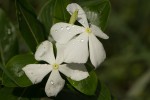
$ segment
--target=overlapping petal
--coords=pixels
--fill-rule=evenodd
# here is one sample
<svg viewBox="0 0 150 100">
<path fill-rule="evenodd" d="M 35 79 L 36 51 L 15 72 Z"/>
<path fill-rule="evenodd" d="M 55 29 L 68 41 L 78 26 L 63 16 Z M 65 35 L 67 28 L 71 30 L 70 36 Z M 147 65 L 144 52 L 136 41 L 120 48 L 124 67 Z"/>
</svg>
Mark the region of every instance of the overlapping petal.
<svg viewBox="0 0 150 100">
<path fill-rule="evenodd" d="M 51 64 L 56 61 L 55 60 L 55 59 L 53 51 L 53 47 L 52 43 L 48 41 L 45 41 L 41 43 L 37 49 L 36 53 L 35 54 L 35 59 L 39 61 L 45 61 L 50 64 Z"/>
<path fill-rule="evenodd" d="M 44 77 L 52 70 L 52 66 L 47 64 L 31 64 L 27 65 L 22 69 L 30 80 L 32 80 L 30 81 L 34 84 L 41 82 Z"/>
<path fill-rule="evenodd" d="M 64 62 L 71 63 L 86 63 L 87 60 L 89 55 L 88 48 L 88 36 L 86 34 L 83 33 L 81 34 L 75 38 L 70 41 L 66 46 L 66 48 L 64 52 Z"/>
<path fill-rule="evenodd" d="M 104 39 L 108 39 L 109 37 L 104 33 L 103 33 L 101 29 L 95 25 L 91 24 L 90 28 L 91 28 L 93 34 L 94 34 L 99 37 Z"/>
<path fill-rule="evenodd" d="M 80 23 L 85 27 L 89 27 L 89 26 L 86 15 L 84 11 L 79 5 L 75 3 L 72 3 L 67 6 L 67 11 L 72 15 L 77 9 L 78 11 L 78 18 L 77 19 L 79 23 Z"/>
<path fill-rule="evenodd" d="M 65 23 L 59 22 L 61 23 L 57 23 L 52 26 L 51 30 L 51 34 L 55 41 L 56 41 L 61 44 L 65 44 L 66 43 L 76 35 L 83 32 L 84 30 L 84 28 L 80 26 L 70 24 L 66 23 Z"/>
<path fill-rule="evenodd" d="M 89 74 L 84 65 L 85 64 L 77 64 L 73 63 L 71 64 L 65 64 L 61 65 L 59 69 L 61 73 L 62 73 L 73 80 L 78 81 L 79 81 L 88 77 L 89 75 Z"/>
<path fill-rule="evenodd" d="M 56 59 L 57 64 L 61 64 L 64 60 L 64 50 L 66 46 L 67 45 L 63 44 L 56 43 L 57 50 L 57 54 Z"/>
<path fill-rule="evenodd" d="M 91 62 L 94 66 L 96 69 L 100 64 L 101 63 L 102 63 L 106 57 L 106 54 L 102 44 L 101 43 L 96 37 L 95 35 L 91 34 L 89 37 L 89 44 L 90 54 L 90 58 Z"/>
<path fill-rule="evenodd" d="M 65 82 L 66 81 L 62 79 L 60 75 L 58 70 L 53 70 L 47 82 L 45 87 L 45 91 L 47 95 L 47 96 L 51 97 L 49 96 L 55 96 L 61 91 L 64 86 Z"/>
</svg>

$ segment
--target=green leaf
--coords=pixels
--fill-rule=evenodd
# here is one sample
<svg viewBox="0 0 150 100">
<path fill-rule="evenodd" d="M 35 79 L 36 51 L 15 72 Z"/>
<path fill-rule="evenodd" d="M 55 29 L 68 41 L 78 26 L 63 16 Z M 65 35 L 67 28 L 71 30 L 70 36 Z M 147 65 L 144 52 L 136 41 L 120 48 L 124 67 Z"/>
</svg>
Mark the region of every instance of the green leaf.
<svg viewBox="0 0 150 100">
<path fill-rule="evenodd" d="M 88 95 L 94 95 L 97 87 L 97 82 L 98 84 L 96 73 L 93 71 L 92 71 L 88 74 L 90 74 L 88 78 L 85 79 L 80 81 L 76 81 L 72 80 L 69 78 L 67 78 L 71 85 L 76 89 L 82 93 Z"/>
<path fill-rule="evenodd" d="M 100 81 L 98 85 L 99 87 L 98 91 L 99 91 L 98 99 L 96 100 L 111 100 L 111 94 L 109 90 L 105 84 L 101 82 L 100 84 Z"/>
<path fill-rule="evenodd" d="M 0 49 L 1 61 L 4 66 L 5 64 L 10 58 L 18 53 L 18 45 L 16 37 L 16 33 L 14 25 L 11 23 L 4 11 L 0 8 Z"/>
<path fill-rule="evenodd" d="M 45 34 L 42 24 L 37 20 L 37 16 L 35 14 L 31 5 L 25 0 L 16 0 L 16 4 L 17 14 L 19 24 L 19 28 L 21 32 L 21 34 L 26 42 L 30 48 L 32 52 L 35 52 L 36 50 L 37 45 L 41 42 L 45 40 L 45 35 L 43 34 Z"/>
<path fill-rule="evenodd" d="M 109 0 L 77 0 L 77 3 L 85 10 L 88 20 L 89 18 L 90 23 L 100 26 L 102 30 L 104 30 L 106 25 L 110 10 L 110 4 Z"/>
<path fill-rule="evenodd" d="M 71 0 L 48 0 L 42 8 L 39 14 L 38 18 L 44 25 L 46 29 L 47 35 L 49 34 L 49 31 L 52 25 L 58 22 L 69 22 L 69 18 L 70 16 L 66 9 L 67 5 L 69 4 Z"/>
<path fill-rule="evenodd" d="M 18 86 L 23 87 L 29 86 L 32 85 L 32 84 L 25 74 L 22 70 L 22 69 L 25 65 L 30 64 L 36 63 L 36 60 L 35 60 L 33 55 L 31 54 L 26 54 L 22 55 L 18 55 L 14 57 L 8 62 L 6 66 L 6 70 L 8 71 L 9 75 L 11 75 L 11 78 L 9 78 L 13 80 L 8 80 L 8 76 L 9 77 L 6 72 L 3 76 L 3 83 L 5 86 L 16 87 L 16 85 L 10 83 L 12 83 L 11 81 L 15 82 Z"/>
</svg>

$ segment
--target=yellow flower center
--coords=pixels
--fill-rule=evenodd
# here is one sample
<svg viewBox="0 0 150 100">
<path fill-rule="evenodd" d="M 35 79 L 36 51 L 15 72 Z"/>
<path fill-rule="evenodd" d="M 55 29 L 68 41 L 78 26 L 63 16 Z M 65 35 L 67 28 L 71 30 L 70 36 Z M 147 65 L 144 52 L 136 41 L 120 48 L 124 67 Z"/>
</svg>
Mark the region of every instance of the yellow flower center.
<svg viewBox="0 0 150 100">
<path fill-rule="evenodd" d="M 53 69 L 56 70 L 60 67 L 59 66 L 58 64 L 53 64 Z"/>
<path fill-rule="evenodd" d="M 86 32 L 89 33 L 93 32 L 92 31 L 90 28 L 86 28 Z"/>
</svg>

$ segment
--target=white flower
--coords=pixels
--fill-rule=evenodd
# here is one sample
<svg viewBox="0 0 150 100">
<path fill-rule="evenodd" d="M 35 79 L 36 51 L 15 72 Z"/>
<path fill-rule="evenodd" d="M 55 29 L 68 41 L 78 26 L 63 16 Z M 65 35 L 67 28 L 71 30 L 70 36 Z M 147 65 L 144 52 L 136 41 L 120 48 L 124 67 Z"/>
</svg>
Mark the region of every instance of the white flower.
<svg viewBox="0 0 150 100">
<path fill-rule="evenodd" d="M 64 53 L 65 57 L 66 57 L 64 61 L 68 63 L 74 62 L 75 63 L 86 63 L 87 60 L 89 56 L 89 52 L 90 52 L 90 57 L 91 63 L 95 66 L 93 67 L 98 67 L 101 62 L 103 62 L 106 57 L 106 54 L 102 44 L 101 43 L 96 37 L 97 36 L 104 39 L 108 39 L 109 38 L 106 34 L 102 32 L 100 28 L 94 25 L 89 25 L 84 11 L 83 10 L 78 4 L 74 3 L 67 5 L 67 11 L 71 14 L 78 10 L 78 19 L 77 19 L 79 23 L 83 25 L 84 26 L 79 26 L 66 23 L 56 23 L 56 24 L 52 26 L 51 31 L 52 36 L 54 39 L 56 41 L 61 44 L 63 44 L 67 43 L 66 49 L 65 49 Z M 88 49 L 89 46 L 89 50 Z"/>
<path fill-rule="evenodd" d="M 53 47 L 52 43 L 48 41 L 44 41 L 44 42 L 40 44 L 35 54 L 35 59 L 38 61 L 45 61 L 49 64 L 32 64 L 26 65 L 23 69 L 23 70 L 27 76 L 31 81 L 34 84 L 36 84 L 42 81 L 42 80 L 47 74 L 51 72 L 51 73 L 46 84 L 45 89 L 46 94 L 50 97 L 51 96 L 56 96 L 61 90 L 64 87 L 65 81 L 60 75 L 59 71 L 68 77 L 69 77 L 74 80 L 79 81 L 88 77 L 89 75 L 84 65 L 82 64 L 62 64 L 64 59 L 62 58 L 64 58 L 63 54 L 64 48 L 62 45 L 56 44 L 57 49 L 57 53 L 56 60 L 53 51 Z"/>
</svg>

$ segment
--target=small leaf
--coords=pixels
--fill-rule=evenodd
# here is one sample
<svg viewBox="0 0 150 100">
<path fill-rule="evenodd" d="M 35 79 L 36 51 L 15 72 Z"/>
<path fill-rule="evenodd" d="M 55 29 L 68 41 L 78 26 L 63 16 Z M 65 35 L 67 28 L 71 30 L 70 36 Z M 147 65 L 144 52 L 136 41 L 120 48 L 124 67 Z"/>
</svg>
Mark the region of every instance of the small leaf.
<svg viewBox="0 0 150 100">
<path fill-rule="evenodd" d="M 14 57 L 7 63 L 6 68 L 6 69 L 11 76 L 11 79 L 13 80 L 8 80 L 8 76 L 6 72 L 3 76 L 3 83 L 5 86 L 16 87 L 16 85 L 10 83 L 13 83 L 10 81 L 14 81 L 18 86 L 23 87 L 29 86 L 32 85 L 32 84 L 25 74 L 22 69 L 25 65 L 30 64 L 36 63 L 36 60 L 35 60 L 33 55 L 31 54 L 26 54 L 22 55 L 18 55 Z"/>
<path fill-rule="evenodd" d="M 110 4 L 109 0 L 77 0 L 77 3 L 82 6 L 85 11 L 88 19 L 89 19 L 90 23 L 94 24 L 101 27 L 102 30 L 104 30 L 107 22 L 110 10 Z"/>
<path fill-rule="evenodd" d="M 98 99 L 96 100 L 111 100 L 111 94 L 109 90 L 104 83 L 100 82 L 102 83 L 97 84 L 101 87 L 99 87 L 99 92 Z"/>
<path fill-rule="evenodd" d="M 94 95 L 96 90 L 98 81 L 97 82 L 97 77 L 94 71 L 91 71 L 89 74 L 91 75 L 89 77 L 85 79 L 80 81 L 76 81 L 72 80 L 69 78 L 67 78 L 71 85 L 76 89 L 82 93 L 88 95 Z"/>
<path fill-rule="evenodd" d="M 43 27 L 39 21 L 38 21 L 31 5 L 25 0 L 16 0 L 17 15 L 19 24 L 19 28 L 21 32 L 21 34 L 26 42 L 30 48 L 32 52 L 35 52 L 37 45 L 41 42 L 45 40 L 44 32 Z"/>
<path fill-rule="evenodd" d="M 49 31 L 52 25 L 58 22 L 69 22 L 69 16 L 70 16 L 66 9 L 67 5 L 69 4 L 71 0 L 48 0 L 42 8 L 38 16 L 38 18 L 44 25 L 46 29 L 47 35 L 47 36 L 49 35 Z"/>
</svg>

